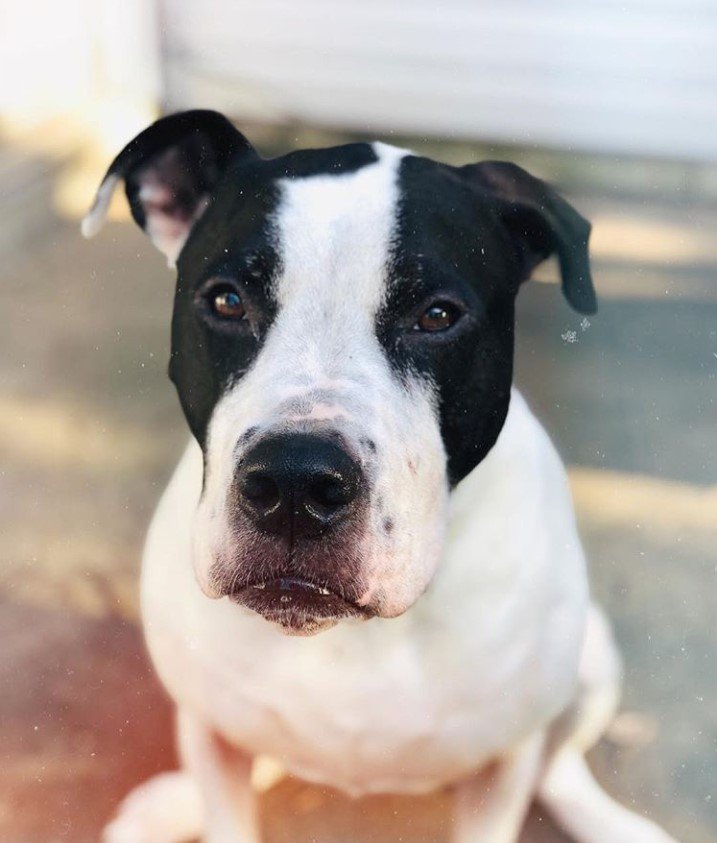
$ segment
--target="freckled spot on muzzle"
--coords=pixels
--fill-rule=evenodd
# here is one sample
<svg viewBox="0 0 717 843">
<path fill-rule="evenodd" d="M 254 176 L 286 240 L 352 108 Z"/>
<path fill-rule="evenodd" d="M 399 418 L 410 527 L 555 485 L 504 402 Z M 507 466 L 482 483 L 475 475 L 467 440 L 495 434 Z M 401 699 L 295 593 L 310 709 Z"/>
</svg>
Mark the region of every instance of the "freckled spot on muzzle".
<svg viewBox="0 0 717 843">
<path fill-rule="evenodd" d="M 377 446 L 373 439 L 367 438 L 362 438 L 360 441 L 361 446 L 367 449 L 370 453 L 375 454 L 377 450 Z"/>
</svg>

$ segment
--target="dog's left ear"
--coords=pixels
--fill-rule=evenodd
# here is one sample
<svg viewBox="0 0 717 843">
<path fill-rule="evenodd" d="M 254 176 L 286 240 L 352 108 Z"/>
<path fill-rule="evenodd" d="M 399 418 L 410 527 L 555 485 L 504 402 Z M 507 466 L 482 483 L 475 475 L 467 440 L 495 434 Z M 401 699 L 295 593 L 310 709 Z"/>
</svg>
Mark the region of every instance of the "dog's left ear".
<svg viewBox="0 0 717 843">
<path fill-rule="evenodd" d="M 500 216 L 516 245 L 523 263 L 525 281 L 537 265 L 553 254 L 557 254 L 561 272 L 563 293 L 573 309 L 589 315 L 597 310 L 597 303 L 589 266 L 588 243 L 591 226 L 576 210 L 550 187 L 515 164 L 504 162 L 488 161 L 460 167 L 460 173 L 479 189 L 497 200 Z"/>
<path fill-rule="evenodd" d="M 173 266 L 193 226 L 208 206 L 213 190 L 230 163 L 239 156 L 258 156 L 244 136 L 221 114 L 207 110 L 195 110 L 178 113 L 159 119 L 128 143 L 111 164 L 98 190 L 92 207 L 82 222 L 82 233 L 87 237 L 93 236 L 103 225 L 114 190 L 121 180 L 125 180 L 125 189 L 133 218 Z"/>
</svg>

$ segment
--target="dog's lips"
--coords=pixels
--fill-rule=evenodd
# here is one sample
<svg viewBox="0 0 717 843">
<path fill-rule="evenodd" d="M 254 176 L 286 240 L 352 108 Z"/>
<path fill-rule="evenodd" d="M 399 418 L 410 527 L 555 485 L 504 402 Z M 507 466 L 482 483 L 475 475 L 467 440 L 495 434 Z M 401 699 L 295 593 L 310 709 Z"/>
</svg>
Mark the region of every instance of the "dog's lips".
<svg viewBox="0 0 717 843">
<path fill-rule="evenodd" d="M 285 631 L 297 634 L 311 634 L 334 625 L 337 621 L 348 618 L 370 618 L 370 611 L 349 601 L 325 587 L 308 581 L 293 577 L 281 577 L 276 579 L 251 583 L 236 590 L 229 595 L 232 601 L 256 612 L 269 621 L 280 625 Z"/>
</svg>

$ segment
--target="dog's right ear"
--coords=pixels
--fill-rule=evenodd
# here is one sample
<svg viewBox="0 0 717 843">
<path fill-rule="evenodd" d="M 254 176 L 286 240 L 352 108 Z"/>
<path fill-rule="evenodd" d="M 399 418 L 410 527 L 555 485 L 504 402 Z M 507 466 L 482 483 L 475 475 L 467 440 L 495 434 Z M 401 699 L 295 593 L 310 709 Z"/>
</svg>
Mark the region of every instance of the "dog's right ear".
<svg viewBox="0 0 717 843">
<path fill-rule="evenodd" d="M 158 120 L 129 142 L 113 161 L 98 190 L 92 207 L 81 223 L 83 236 L 90 237 L 97 233 L 103 225 L 113 193 L 120 180 L 125 180 L 125 189 L 133 218 L 173 266 L 193 226 L 208 206 L 213 190 L 230 163 L 239 156 L 258 157 L 254 149 L 223 115 L 210 110 L 192 110 L 171 115 Z"/>
</svg>

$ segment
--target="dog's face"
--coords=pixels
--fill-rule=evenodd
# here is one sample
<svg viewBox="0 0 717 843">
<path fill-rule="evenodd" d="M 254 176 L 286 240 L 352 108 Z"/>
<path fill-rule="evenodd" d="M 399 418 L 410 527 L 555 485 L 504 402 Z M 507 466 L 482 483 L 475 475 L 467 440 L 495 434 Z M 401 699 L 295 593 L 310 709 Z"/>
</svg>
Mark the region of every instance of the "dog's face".
<svg viewBox="0 0 717 843">
<path fill-rule="evenodd" d="M 194 556 L 197 579 L 208 597 L 228 596 L 295 634 L 313 633 L 342 619 L 400 615 L 418 599 L 440 563 L 449 491 L 482 460 L 498 436 L 508 408 L 512 373 L 514 300 L 519 286 L 536 264 L 554 252 L 560 257 L 564 292 L 577 310 L 592 312 L 595 302 L 587 264 L 588 224 L 548 187 L 513 165 L 493 163 L 454 168 L 377 143 L 296 152 L 274 160 L 262 160 L 224 118 L 212 112 L 189 112 L 160 120 L 130 143 L 112 164 L 85 225 L 86 234 L 97 229 L 117 180 L 124 178 L 134 217 L 178 269 L 170 368 L 188 423 L 204 452 L 204 485 L 196 518 Z"/>
</svg>

